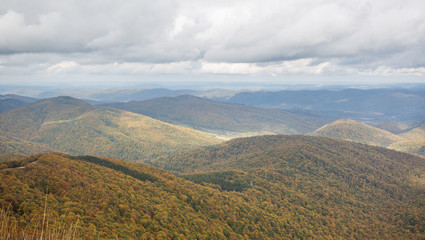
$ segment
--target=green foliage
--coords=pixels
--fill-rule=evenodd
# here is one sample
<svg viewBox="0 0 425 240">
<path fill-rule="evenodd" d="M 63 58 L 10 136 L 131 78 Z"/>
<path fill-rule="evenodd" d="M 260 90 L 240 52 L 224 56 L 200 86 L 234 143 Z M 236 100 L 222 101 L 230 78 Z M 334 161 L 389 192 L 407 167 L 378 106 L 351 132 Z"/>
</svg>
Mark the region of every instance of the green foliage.
<svg viewBox="0 0 425 240">
<path fill-rule="evenodd" d="M 425 239 L 425 173 L 425 160 L 419 157 L 378 147 L 325 138 L 302 136 L 264 136 L 250 138 L 236 139 L 217 146 L 207 147 L 157 158 L 151 162 L 164 169 L 180 173 L 194 173 L 208 176 L 208 172 L 213 172 L 213 176 L 217 174 L 217 169 L 224 171 L 238 171 L 245 181 L 253 187 L 242 190 L 241 196 L 252 205 L 274 214 L 291 223 L 301 238 L 324 239 Z"/>
</svg>

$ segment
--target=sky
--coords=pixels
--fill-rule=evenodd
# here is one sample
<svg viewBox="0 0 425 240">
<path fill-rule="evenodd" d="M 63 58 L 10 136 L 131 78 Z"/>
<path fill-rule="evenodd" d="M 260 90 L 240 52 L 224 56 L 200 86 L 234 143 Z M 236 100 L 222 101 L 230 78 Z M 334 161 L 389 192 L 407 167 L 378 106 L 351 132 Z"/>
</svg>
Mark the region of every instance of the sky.
<svg viewBox="0 0 425 240">
<path fill-rule="evenodd" d="M 157 1 L 131 0 L 1 0 L 0 5 L 0 85 L 27 86 L 93 86 L 97 87 L 142 85 L 149 83 L 165 83 L 174 84 L 191 82 L 198 84 L 212 82 L 220 83 L 293 84 L 341 84 L 364 83 L 379 84 L 412 82 L 425 83 L 425 0 L 218 0 L 213 1 L 193 0 L 161 0 Z"/>
</svg>

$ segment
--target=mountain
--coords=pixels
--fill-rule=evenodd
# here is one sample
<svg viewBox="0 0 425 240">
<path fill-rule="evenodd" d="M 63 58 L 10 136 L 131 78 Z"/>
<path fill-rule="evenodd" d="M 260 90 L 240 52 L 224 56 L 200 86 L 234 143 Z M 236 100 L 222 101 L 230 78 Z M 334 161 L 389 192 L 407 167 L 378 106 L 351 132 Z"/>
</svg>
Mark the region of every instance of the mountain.
<svg viewBox="0 0 425 240">
<path fill-rule="evenodd" d="M 145 116 L 112 108 L 96 107 L 77 99 L 69 97 L 56 97 L 23 106 L 0 115 L 0 133 L 5 137 L 17 139 L 46 145 L 53 149 L 73 154 L 86 154 L 116 157 L 132 161 L 149 159 L 162 154 L 217 143 L 219 140 L 194 130 L 189 129 L 162 122 Z"/>
<path fill-rule="evenodd" d="M 421 90 L 397 89 L 390 88 L 386 89 L 374 89 L 364 90 L 360 89 L 326 90 L 288 90 L 273 92 L 268 91 L 248 92 L 237 93 L 232 98 L 223 99 L 223 101 L 260 107 L 269 107 L 285 109 L 306 114 L 309 113 L 313 115 L 324 117 L 328 116 L 329 119 L 348 118 L 360 121 L 379 122 L 385 122 L 392 121 L 401 122 L 425 119 L 425 91 Z"/>
<path fill-rule="evenodd" d="M 345 140 L 372 145 L 385 147 L 395 142 L 406 140 L 404 138 L 400 137 L 389 132 L 384 130 L 373 127 L 363 123 L 348 119 L 341 119 L 326 125 L 320 128 L 309 134 L 309 135 L 316 136 L 327 137 Z"/>
<path fill-rule="evenodd" d="M 57 153 L 36 155 L 16 161 L 2 162 L 0 168 L 0 202 L 1 239 L 65 239 L 255 239 L 302 238 L 301 230 L 296 229 L 288 220 L 274 214 L 268 210 L 253 206 L 237 192 L 223 192 L 215 188 L 196 184 L 161 170 L 143 164 L 101 157 L 78 157 Z"/>
<path fill-rule="evenodd" d="M 198 183 L 217 186 L 221 189 L 236 189 L 250 204 L 270 211 L 298 227 L 303 239 L 423 239 L 425 235 L 425 210 L 423 206 L 425 202 L 425 159 L 408 154 L 377 147 L 327 138 L 304 136 L 288 136 L 274 135 L 235 139 L 221 144 L 160 157 L 151 161 L 153 165 L 182 174 L 181 176 Z"/>
<path fill-rule="evenodd" d="M 31 103 L 37 101 L 38 99 L 26 97 L 10 94 L 6 95 L 0 95 L 0 113 L 7 111 L 14 108 L 19 107 L 28 103 Z"/>
<path fill-rule="evenodd" d="M 280 133 L 291 134 L 306 133 L 314 130 L 326 123 L 320 119 L 294 114 L 280 110 L 272 109 L 265 109 L 236 104 L 223 103 L 189 95 L 183 95 L 176 97 L 171 97 L 157 98 L 145 101 L 136 101 L 121 103 L 106 104 L 101 106 L 107 106 L 121 109 L 149 116 L 170 123 L 190 127 L 204 131 L 216 133 L 230 132 L 245 133 Z"/>
</svg>

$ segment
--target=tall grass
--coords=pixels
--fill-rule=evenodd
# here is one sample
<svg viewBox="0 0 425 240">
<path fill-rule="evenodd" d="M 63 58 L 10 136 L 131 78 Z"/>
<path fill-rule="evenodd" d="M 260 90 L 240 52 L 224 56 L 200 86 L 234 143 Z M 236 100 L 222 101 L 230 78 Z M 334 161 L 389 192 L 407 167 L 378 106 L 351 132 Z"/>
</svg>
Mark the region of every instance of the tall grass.
<svg viewBox="0 0 425 240">
<path fill-rule="evenodd" d="M 76 223 L 73 223 L 68 226 L 62 221 L 58 222 L 57 219 L 49 219 L 49 214 L 47 210 L 47 204 L 45 203 L 44 211 L 42 216 L 35 216 L 30 222 L 30 223 L 23 227 L 19 226 L 17 220 L 13 216 L 12 212 L 9 207 L 0 209 L 0 240 L 54 240 L 58 239 L 65 240 L 69 240 L 80 239 L 79 232 L 78 233 L 79 226 L 79 222 L 77 219 Z"/>
</svg>

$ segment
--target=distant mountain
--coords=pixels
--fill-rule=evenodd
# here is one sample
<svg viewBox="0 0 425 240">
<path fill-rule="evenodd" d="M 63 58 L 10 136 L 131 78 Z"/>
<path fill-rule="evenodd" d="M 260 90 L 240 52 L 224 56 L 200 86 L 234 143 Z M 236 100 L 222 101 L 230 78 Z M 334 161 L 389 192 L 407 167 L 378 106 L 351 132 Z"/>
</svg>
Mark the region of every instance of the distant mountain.
<svg viewBox="0 0 425 240">
<path fill-rule="evenodd" d="M 69 97 L 56 97 L 23 106 L 4 113 L 0 115 L 0 132 L 3 136 L 46 145 L 53 149 L 73 154 L 88 154 L 122 158 L 128 160 L 143 160 L 152 158 L 161 154 L 212 144 L 219 143 L 217 139 L 196 131 L 162 122 L 145 116 L 116 109 L 93 106 L 83 101 Z M 23 152 L 17 149 L 18 154 Z"/>
<path fill-rule="evenodd" d="M 117 88 L 115 89 L 61 89 L 41 90 L 23 89 L 19 89 L 9 90 L 10 93 L 23 95 L 37 98 L 41 99 L 62 96 L 71 96 L 79 99 L 83 99 L 91 103 L 109 103 L 113 102 L 139 100 L 137 101 L 145 100 L 153 98 L 170 96 L 176 96 L 184 94 L 192 94 L 198 91 L 190 90 L 171 90 L 163 88 L 144 89 L 140 88 L 133 88 L 123 89 Z M 209 94 L 212 96 L 216 96 L 218 94 Z"/>
<path fill-rule="evenodd" d="M 425 159 L 411 155 L 378 147 L 332 139 L 306 136 L 282 136 L 277 135 L 235 139 L 218 145 L 177 153 L 152 160 L 154 165 L 170 171 L 181 173 L 183 177 L 198 183 L 218 186 L 222 189 L 236 189 L 241 192 L 241 198 L 249 201 L 251 205 L 267 209 L 298 227 L 303 239 L 421 239 L 425 237 L 425 210 L 423 206 L 425 202 Z"/>
<path fill-rule="evenodd" d="M 95 157 L 77 157 L 56 153 L 49 153 L 7 162 L 0 162 L 0 200 L 0 218 L 2 239 L 249 239 L 257 239 L 302 238 L 302 230 L 296 228 L 289 220 L 276 215 L 270 210 L 253 206 L 236 192 L 222 192 L 215 188 L 198 185 L 161 170 L 142 164 L 138 164 L 114 159 Z"/>
<path fill-rule="evenodd" d="M 33 102 L 38 101 L 38 99 L 26 97 L 10 94 L 8 95 L 0 95 L 0 113 L 7 111 L 14 108 L 19 107 L 28 103 L 32 103 Z"/>
<path fill-rule="evenodd" d="M 134 101 L 123 103 L 115 103 L 102 105 L 121 109 L 149 116 L 169 123 L 186 126 L 205 131 L 217 133 L 228 132 L 236 132 L 243 133 L 248 132 L 265 133 L 280 133 L 291 134 L 306 133 L 314 130 L 326 123 L 324 120 L 300 115 L 274 109 L 265 109 L 236 104 L 223 103 L 188 95 L 182 95 L 184 96 L 157 98 L 145 101 Z"/>
<path fill-rule="evenodd" d="M 234 96 L 223 100 L 228 102 L 261 107 L 278 108 L 299 112 L 309 113 L 315 115 L 323 117 L 330 116 L 330 119 L 335 118 L 348 118 L 356 120 L 375 122 L 381 122 L 396 121 L 401 122 L 421 119 L 425 119 L 425 90 L 391 89 L 373 89 L 367 90 L 353 89 L 331 91 L 327 90 L 309 90 L 289 91 L 289 90 L 274 92 L 263 91 L 257 92 L 243 92 L 235 94 Z"/>
<path fill-rule="evenodd" d="M 341 119 L 326 125 L 320 128 L 309 134 L 309 135 L 316 136 L 326 137 L 345 140 L 372 145 L 385 147 L 395 142 L 406 140 L 404 138 L 400 137 L 389 132 L 384 130 L 373 127 L 363 123 L 348 119 Z"/>
</svg>

